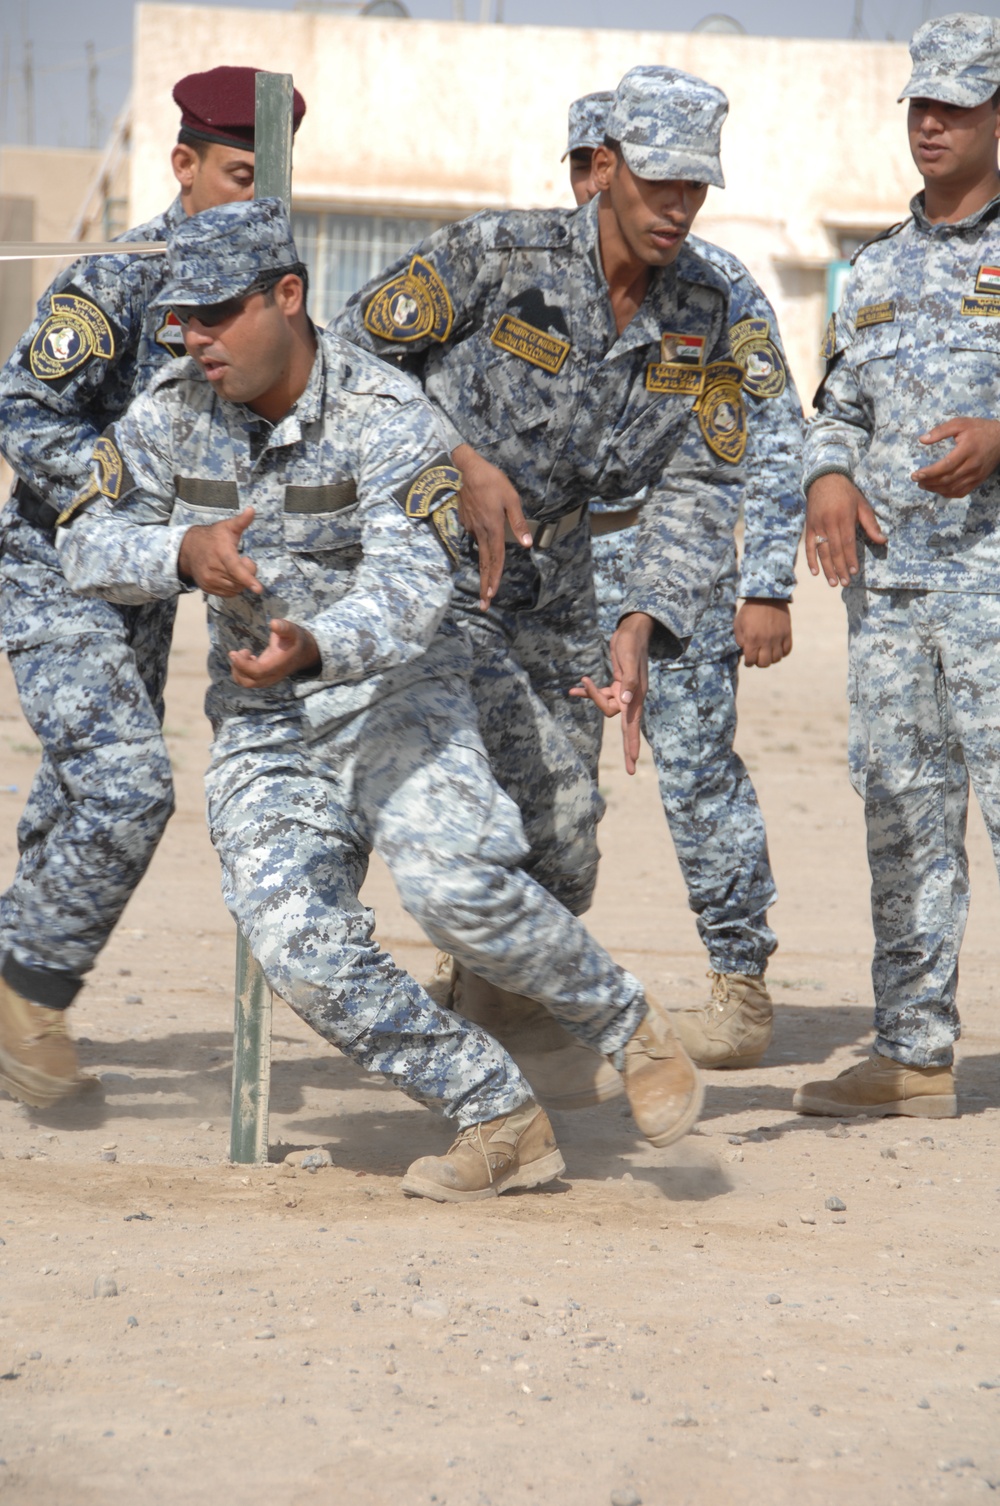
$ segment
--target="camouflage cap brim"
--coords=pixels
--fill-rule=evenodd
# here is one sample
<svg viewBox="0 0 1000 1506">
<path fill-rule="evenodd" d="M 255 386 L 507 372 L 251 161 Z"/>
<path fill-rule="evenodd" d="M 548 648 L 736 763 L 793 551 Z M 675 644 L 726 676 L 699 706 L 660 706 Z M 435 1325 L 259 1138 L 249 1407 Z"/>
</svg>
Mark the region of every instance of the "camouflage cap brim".
<svg viewBox="0 0 1000 1506">
<path fill-rule="evenodd" d="M 897 103 L 912 98 L 924 98 L 964 108 L 974 108 L 990 99 L 1000 86 L 1000 80 L 972 77 L 968 72 L 960 77 L 946 77 L 936 73 L 927 72 L 919 74 L 915 73 L 898 98 Z"/>
<path fill-rule="evenodd" d="M 711 153 L 700 153 L 687 149 L 673 149 L 643 145 L 622 141 L 620 147 L 626 164 L 635 176 L 645 180 L 657 181 L 668 180 L 702 182 L 721 189 L 726 187 L 720 157 Z"/>
</svg>

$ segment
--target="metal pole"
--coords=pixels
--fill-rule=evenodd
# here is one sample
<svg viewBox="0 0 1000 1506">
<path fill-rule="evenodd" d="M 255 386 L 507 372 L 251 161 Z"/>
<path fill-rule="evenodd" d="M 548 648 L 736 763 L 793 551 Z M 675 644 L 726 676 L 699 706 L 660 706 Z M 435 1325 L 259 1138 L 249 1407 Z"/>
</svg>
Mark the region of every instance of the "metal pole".
<svg viewBox="0 0 1000 1506">
<path fill-rule="evenodd" d="M 272 994 L 242 932 L 239 928 L 237 938 L 230 1160 L 240 1164 L 262 1164 L 268 1160 L 268 1121 L 271 1051 Z M 258 72 L 255 83 L 255 197 L 280 197 L 290 210 L 292 145 L 293 85 L 292 75 Z"/>
</svg>

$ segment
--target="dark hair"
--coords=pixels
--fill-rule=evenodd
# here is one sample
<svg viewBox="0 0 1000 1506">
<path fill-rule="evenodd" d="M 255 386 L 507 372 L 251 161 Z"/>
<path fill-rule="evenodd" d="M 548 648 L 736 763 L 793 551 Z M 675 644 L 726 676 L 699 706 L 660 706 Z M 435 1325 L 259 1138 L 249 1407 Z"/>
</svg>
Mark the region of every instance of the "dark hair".
<svg viewBox="0 0 1000 1506">
<path fill-rule="evenodd" d="M 204 160 L 207 148 L 211 144 L 183 127 L 179 131 L 177 140 L 179 144 L 187 146 L 193 150 L 200 160 Z"/>
<path fill-rule="evenodd" d="M 995 109 L 1000 107 L 1000 87 L 998 87 L 992 96 L 990 100 L 991 107 Z"/>
<path fill-rule="evenodd" d="M 606 149 L 610 151 L 620 160 L 622 157 L 621 147 L 619 141 L 609 135 L 605 135 L 603 143 Z"/>
<path fill-rule="evenodd" d="M 274 287 L 287 275 L 296 275 L 303 284 L 303 308 L 307 302 L 309 286 L 309 276 L 307 267 L 301 261 L 288 266 L 270 271 L 261 275 L 247 291 L 247 295 L 254 292 L 262 292 L 269 302 L 273 302 Z"/>
</svg>

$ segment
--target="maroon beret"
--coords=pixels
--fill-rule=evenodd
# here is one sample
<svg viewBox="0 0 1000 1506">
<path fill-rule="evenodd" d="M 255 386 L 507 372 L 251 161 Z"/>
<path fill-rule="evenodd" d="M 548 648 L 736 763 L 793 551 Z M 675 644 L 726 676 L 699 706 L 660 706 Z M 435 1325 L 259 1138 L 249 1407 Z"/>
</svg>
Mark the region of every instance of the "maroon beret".
<svg viewBox="0 0 1000 1506">
<path fill-rule="evenodd" d="M 247 66 L 222 65 L 208 71 L 186 75 L 173 88 L 173 98 L 181 110 L 181 129 L 198 139 L 237 147 L 250 151 L 254 150 L 255 98 L 255 76 L 260 70 Z M 296 88 L 293 92 L 293 132 L 297 130 L 307 108 L 302 96 Z"/>
</svg>

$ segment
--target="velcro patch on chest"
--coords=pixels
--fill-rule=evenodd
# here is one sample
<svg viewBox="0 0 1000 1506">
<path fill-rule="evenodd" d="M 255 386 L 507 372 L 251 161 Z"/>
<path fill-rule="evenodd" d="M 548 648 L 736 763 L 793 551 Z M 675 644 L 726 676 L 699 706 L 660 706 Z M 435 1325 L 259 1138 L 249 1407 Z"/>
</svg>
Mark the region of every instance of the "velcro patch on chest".
<svg viewBox="0 0 1000 1506">
<path fill-rule="evenodd" d="M 963 296 L 961 304 L 961 314 L 966 317 L 977 317 L 1000 318 L 1000 295 L 994 296 L 987 295 L 985 296 Z"/>
<path fill-rule="evenodd" d="M 787 372 L 781 354 L 770 337 L 770 325 L 768 319 L 746 318 L 733 325 L 729 331 L 734 359 L 744 372 L 744 389 L 757 399 L 771 399 L 779 397 L 784 391 L 787 383 Z"/>
<path fill-rule="evenodd" d="M 1000 294 L 1000 266 L 985 264 L 979 267 L 975 285 L 975 292 L 981 294 Z"/>
<path fill-rule="evenodd" d="M 744 372 L 736 362 L 716 362 L 705 368 L 703 390 L 695 406 L 702 434 L 710 450 L 719 458 L 731 464 L 737 464 L 744 456 L 747 443 L 747 410 L 741 389 L 744 381 Z"/>
<path fill-rule="evenodd" d="M 184 338 L 183 327 L 171 308 L 154 335 L 155 342 L 170 353 L 174 358 L 183 357 L 186 353 Z"/>
<path fill-rule="evenodd" d="M 314 515 L 341 511 L 354 505 L 357 500 L 357 490 L 355 480 L 349 479 L 314 486 L 288 485 L 285 489 L 284 511 L 289 514 Z"/>
<path fill-rule="evenodd" d="M 397 492 L 397 498 L 407 516 L 416 520 L 427 518 L 447 497 L 457 494 L 462 484 L 462 473 L 449 461 L 443 460 L 423 469 L 416 477 Z"/>
<path fill-rule="evenodd" d="M 414 256 L 407 270 L 398 274 L 376 291 L 369 302 L 364 315 L 364 327 L 377 338 L 398 343 L 410 343 L 427 337 L 443 343 L 451 333 L 454 317 L 453 307 L 447 290 L 434 268 L 419 256 Z"/>
<path fill-rule="evenodd" d="M 189 477 L 174 475 L 174 487 L 177 499 L 190 505 L 214 510 L 239 511 L 240 505 L 237 483 L 213 478 Z"/>
<path fill-rule="evenodd" d="M 28 351 L 28 365 L 33 374 L 42 381 L 55 382 L 68 377 L 92 359 L 111 360 L 115 352 L 114 333 L 107 317 L 97 304 L 75 293 L 56 293 L 50 298 L 50 311 L 36 332 Z"/>
<path fill-rule="evenodd" d="M 881 324 L 894 322 L 896 315 L 896 305 L 895 300 L 886 300 L 863 306 L 858 309 L 855 319 L 855 329 L 859 332 L 870 327 Z"/>
<path fill-rule="evenodd" d="M 660 394 L 691 396 L 700 397 L 704 385 L 705 369 L 676 361 L 670 362 L 649 363 L 646 369 L 645 386 L 647 391 Z"/>
<path fill-rule="evenodd" d="M 559 373 L 571 349 L 571 343 L 540 329 L 505 311 L 499 318 L 489 339 L 493 345 L 553 375 Z"/>
</svg>

